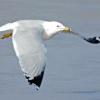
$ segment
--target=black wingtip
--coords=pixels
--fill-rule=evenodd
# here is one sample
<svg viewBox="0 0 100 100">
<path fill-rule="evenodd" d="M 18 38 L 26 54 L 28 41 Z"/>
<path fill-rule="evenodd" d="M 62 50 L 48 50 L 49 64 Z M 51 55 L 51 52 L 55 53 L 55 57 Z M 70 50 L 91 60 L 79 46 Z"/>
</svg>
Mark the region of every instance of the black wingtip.
<svg viewBox="0 0 100 100">
<path fill-rule="evenodd" d="M 40 87 L 43 77 L 44 73 L 44 70 L 43 70 L 40 75 L 39 75 L 35 77 L 33 78 L 35 79 L 29 80 L 28 81 L 30 85 L 34 83 L 35 84 L 39 87 Z"/>
<path fill-rule="evenodd" d="M 36 86 L 40 87 L 41 85 L 44 73 L 44 69 L 41 73 L 42 74 L 40 74 L 35 77 L 33 77 L 35 78 L 30 80 L 29 77 L 25 76 L 26 78 L 27 80 L 28 78 L 29 85 L 35 84 Z"/>
</svg>

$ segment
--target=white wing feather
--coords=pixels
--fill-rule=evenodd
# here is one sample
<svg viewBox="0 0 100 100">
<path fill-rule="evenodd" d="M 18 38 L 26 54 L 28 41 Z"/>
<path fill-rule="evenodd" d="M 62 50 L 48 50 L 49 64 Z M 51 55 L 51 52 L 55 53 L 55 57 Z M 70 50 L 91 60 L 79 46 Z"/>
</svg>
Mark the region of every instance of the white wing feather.
<svg viewBox="0 0 100 100">
<path fill-rule="evenodd" d="M 37 23 L 35 21 L 33 22 L 31 20 L 30 23 L 29 23 L 24 24 L 23 22 L 25 21 L 20 21 L 18 22 L 11 23 L 6 24 L 0 27 L 0 31 L 3 31 L 12 30 L 13 32 L 12 40 L 13 42 L 15 52 L 19 60 L 19 62 L 21 66 L 22 71 L 24 72 L 25 76 L 28 80 L 28 81 L 31 85 L 33 83 L 39 87 L 40 87 L 42 80 L 44 72 L 44 71 L 46 64 L 46 49 L 43 43 L 41 36 L 42 33 L 40 33 L 44 31 L 42 30 L 43 31 L 37 30 L 36 31 L 34 27 L 31 26 L 33 25 L 33 26 Z M 19 22 L 20 22 L 22 22 L 21 25 L 20 24 Z M 34 25 L 32 24 L 35 22 L 35 24 Z"/>
<path fill-rule="evenodd" d="M 42 38 L 38 35 L 43 34 L 39 31 L 31 28 L 29 28 L 22 26 L 22 29 L 19 25 L 19 27 L 15 29 L 13 34 L 13 38 L 12 38 L 15 51 L 20 63 L 22 71 L 23 71 L 30 84 L 34 83 L 35 84 L 39 87 L 40 87 L 44 72 L 46 60 L 46 49 L 43 43 Z"/>
</svg>

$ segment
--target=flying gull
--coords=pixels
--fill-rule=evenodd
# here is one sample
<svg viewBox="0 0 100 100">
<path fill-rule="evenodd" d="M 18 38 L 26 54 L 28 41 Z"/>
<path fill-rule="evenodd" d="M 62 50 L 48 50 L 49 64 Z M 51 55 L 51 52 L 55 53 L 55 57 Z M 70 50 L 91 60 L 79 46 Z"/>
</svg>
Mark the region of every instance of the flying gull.
<svg viewBox="0 0 100 100">
<path fill-rule="evenodd" d="M 72 32 L 71 28 L 67 27 L 60 23 L 55 21 L 51 21 L 35 20 L 20 20 L 15 22 L 6 24 L 0 27 L 0 32 L 4 31 L 5 32 L 6 30 L 6 33 L 0 37 L 0 39 L 4 39 L 7 38 L 12 37 L 12 40 L 15 52 L 17 57 L 18 57 L 21 68 L 21 69 L 23 72 L 30 85 L 33 84 L 38 88 L 40 87 L 43 77 L 45 68 L 46 66 L 46 52 L 47 52 L 46 48 L 44 44 L 44 41 L 49 39 L 55 35 L 60 32 L 63 32 L 76 35 L 83 39 L 84 40 L 88 42 L 96 44 L 96 43 L 100 43 L 100 39 L 99 37 L 87 38 L 83 36 L 76 32 Z"/>
</svg>

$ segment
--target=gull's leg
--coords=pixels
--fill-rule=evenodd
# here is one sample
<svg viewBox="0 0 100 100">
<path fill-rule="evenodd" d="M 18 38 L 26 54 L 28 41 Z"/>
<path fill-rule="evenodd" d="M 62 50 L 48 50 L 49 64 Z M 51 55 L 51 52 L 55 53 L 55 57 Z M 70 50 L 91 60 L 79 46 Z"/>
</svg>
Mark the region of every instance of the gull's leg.
<svg viewBox="0 0 100 100">
<path fill-rule="evenodd" d="M 10 33 L 6 33 L 1 36 L 0 35 L 0 39 L 3 39 L 12 37 L 12 32 L 8 32 Z"/>
</svg>

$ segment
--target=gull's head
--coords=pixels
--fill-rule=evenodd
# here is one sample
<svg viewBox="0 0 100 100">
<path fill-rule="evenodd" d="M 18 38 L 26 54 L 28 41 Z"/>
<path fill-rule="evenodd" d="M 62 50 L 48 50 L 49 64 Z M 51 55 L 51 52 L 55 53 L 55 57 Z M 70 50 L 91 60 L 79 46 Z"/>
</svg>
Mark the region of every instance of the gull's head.
<svg viewBox="0 0 100 100">
<path fill-rule="evenodd" d="M 60 32 L 71 32 L 71 28 L 67 27 L 60 23 L 55 21 L 50 21 L 52 22 L 44 22 L 43 25 L 45 31 L 48 36 L 51 37 L 57 33 Z"/>
</svg>

